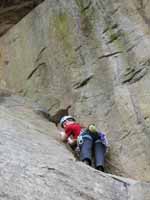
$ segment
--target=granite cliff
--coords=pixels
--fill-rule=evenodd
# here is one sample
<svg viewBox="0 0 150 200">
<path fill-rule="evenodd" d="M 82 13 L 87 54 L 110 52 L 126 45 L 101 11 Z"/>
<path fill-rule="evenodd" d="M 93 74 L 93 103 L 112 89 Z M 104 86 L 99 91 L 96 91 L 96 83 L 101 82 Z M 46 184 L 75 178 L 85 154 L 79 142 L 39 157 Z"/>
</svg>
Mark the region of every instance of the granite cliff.
<svg viewBox="0 0 150 200">
<path fill-rule="evenodd" d="M 132 187 L 126 188 L 127 183 L 118 181 L 112 184 L 122 184 L 126 187 L 115 186 L 118 196 L 113 196 L 110 190 L 110 196 L 106 198 L 105 193 L 103 199 L 140 199 L 149 200 L 150 196 L 148 192 L 149 183 L 140 183 L 139 181 L 150 181 L 150 156 L 149 152 L 150 144 L 150 108 L 149 104 L 150 98 L 149 82 L 150 54 L 150 15 L 149 17 L 150 4 L 148 1 L 140 0 L 128 0 L 125 2 L 113 0 L 69 0 L 46 0 L 37 7 L 0 38 L 0 88 L 4 90 L 8 89 L 17 94 L 28 98 L 46 108 L 52 116 L 60 109 L 72 105 L 70 113 L 76 117 L 81 122 L 85 124 L 93 122 L 103 131 L 107 133 L 110 144 L 110 148 L 107 158 L 106 168 L 108 173 L 131 178 L 137 181 Z M 69 162 L 74 173 L 78 176 L 77 168 L 80 168 L 87 171 L 88 180 L 92 182 L 93 173 L 97 173 L 102 182 L 108 178 L 111 183 L 109 186 L 102 185 L 97 187 L 107 187 L 111 190 L 113 177 L 101 174 L 81 164 L 66 160 L 66 164 L 60 164 L 62 169 L 67 169 L 67 162 Z M 85 194 L 78 199 L 99 199 L 96 197 L 84 196 Z M 54 127 L 50 127 L 49 136 L 53 135 L 56 131 Z M 67 156 L 72 156 L 69 152 L 62 157 L 63 163 Z M 52 169 L 54 177 L 59 166 L 57 169 Z M 125 192 L 122 198 L 120 190 Z M 40 137 L 49 137 L 44 134 Z M 55 159 L 59 159 L 59 154 Z M 73 190 L 76 194 L 78 190 Z M 68 188 L 73 186 L 67 185 Z"/>
</svg>

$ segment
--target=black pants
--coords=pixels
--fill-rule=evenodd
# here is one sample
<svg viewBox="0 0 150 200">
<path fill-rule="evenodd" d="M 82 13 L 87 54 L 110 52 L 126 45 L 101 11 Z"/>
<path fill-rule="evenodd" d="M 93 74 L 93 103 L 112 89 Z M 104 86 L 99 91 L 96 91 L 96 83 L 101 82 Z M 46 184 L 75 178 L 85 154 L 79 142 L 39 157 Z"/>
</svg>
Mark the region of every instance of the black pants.
<svg viewBox="0 0 150 200">
<path fill-rule="evenodd" d="M 97 167 L 102 166 L 104 167 L 104 161 L 105 157 L 106 149 L 105 145 L 102 144 L 100 140 L 100 139 L 95 140 L 91 138 L 92 139 L 86 138 L 84 138 L 83 141 L 82 145 L 80 145 L 80 160 L 82 161 L 86 160 L 90 161 L 90 165 L 92 162 L 92 157 L 94 158 L 95 164 L 95 168 L 99 168 Z"/>
</svg>

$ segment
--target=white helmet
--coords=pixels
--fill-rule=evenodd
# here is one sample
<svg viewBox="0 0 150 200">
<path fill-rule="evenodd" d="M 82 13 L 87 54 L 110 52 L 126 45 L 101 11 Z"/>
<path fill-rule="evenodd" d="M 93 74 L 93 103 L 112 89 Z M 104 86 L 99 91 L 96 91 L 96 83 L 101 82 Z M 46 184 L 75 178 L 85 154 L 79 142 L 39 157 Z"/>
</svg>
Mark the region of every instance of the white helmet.
<svg viewBox="0 0 150 200">
<path fill-rule="evenodd" d="M 71 121 L 75 121 L 75 119 L 71 116 L 65 116 L 61 118 L 60 123 L 61 127 L 63 127 L 64 122 L 67 120 Z"/>
</svg>

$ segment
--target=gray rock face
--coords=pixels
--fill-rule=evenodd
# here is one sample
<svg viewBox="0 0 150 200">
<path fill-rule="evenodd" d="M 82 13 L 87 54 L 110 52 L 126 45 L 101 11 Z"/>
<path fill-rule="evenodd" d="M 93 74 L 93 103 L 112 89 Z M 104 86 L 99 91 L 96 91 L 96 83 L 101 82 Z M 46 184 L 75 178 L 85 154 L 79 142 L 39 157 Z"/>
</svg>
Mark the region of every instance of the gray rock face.
<svg viewBox="0 0 150 200">
<path fill-rule="evenodd" d="M 0 104 L 0 182 L 0 200 L 47 200 L 51 199 L 56 200 L 60 200 L 64 199 L 71 200 L 114 200 L 149 200 L 150 194 L 150 183 L 143 183 L 103 173 L 91 168 L 80 162 L 75 161 L 73 156 L 59 141 L 57 135 L 57 131 L 55 127 L 34 112 L 36 105 L 31 105 L 30 101 L 16 96 L 9 97 L 4 97 Z"/>
<path fill-rule="evenodd" d="M 149 152 L 150 142 L 150 94 L 149 85 L 150 75 L 149 71 L 150 63 L 149 59 L 150 55 L 149 20 L 149 2 L 142 1 L 130 0 L 125 1 L 105 0 L 82 1 L 68 0 L 59 1 L 53 0 L 47 0 L 15 26 L 5 36 L 0 39 L 0 84 L 1 88 L 9 88 L 22 95 L 27 96 L 44 106 L 53 114 L 58 110 L 72 104 L 71 114 L 85 124 L 95 122 L 100 129 L 108 134 L 110 145 L 110 151 L 108 155 L 108 165 L 107 170 L 112 173 L 132 178 L 150 181 L 150 156 Z"/>
</svg>

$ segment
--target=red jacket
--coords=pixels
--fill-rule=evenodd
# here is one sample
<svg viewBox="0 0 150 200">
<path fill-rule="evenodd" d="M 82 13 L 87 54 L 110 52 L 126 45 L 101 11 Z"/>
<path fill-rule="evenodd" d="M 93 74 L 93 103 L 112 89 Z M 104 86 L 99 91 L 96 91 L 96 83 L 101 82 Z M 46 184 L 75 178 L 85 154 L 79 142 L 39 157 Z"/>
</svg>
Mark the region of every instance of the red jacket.
<svg viewBox="0 0 150 200">
<path fill-rule="evenodd" d="M 75 122 L 67 125 L 66 126 L 64 129 L 67 137 L 67 138 L 72 135 L 73 137 L 73 139 L 77 139 L 77 137 L 78 137 L 80 133 L 82 128 L 81 125 Z"/>
</svg>

